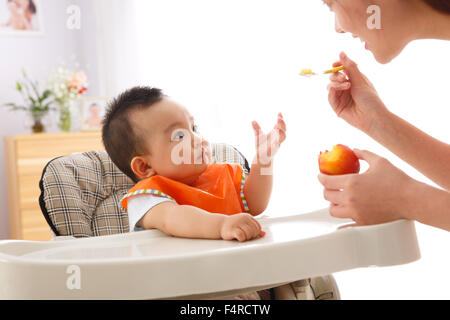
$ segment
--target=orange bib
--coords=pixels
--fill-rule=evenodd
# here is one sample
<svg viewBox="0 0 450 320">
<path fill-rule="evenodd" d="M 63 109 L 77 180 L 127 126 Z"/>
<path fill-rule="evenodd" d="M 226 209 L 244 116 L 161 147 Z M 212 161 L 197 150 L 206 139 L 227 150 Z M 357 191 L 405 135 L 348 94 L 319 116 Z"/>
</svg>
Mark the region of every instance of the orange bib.
<svg viewBox="0 0 450 320">
<path fill-rule="evenodd" d="M 139 181 L 121 200 L 123 208 L 127 209 L 127 202 L 130 197 L 145 194 L 150 194 L 168 198 L 174 200 L 180 205 L 189 205 L 197 207 L 212 213 L 218 213 L 230 215 L 243 212 L 249 212 L 243 191 L 245 180 L 241 166 L 237 164 L 214 164 L 208 166 L 192 186 L 167 178 L 160 176 L 155 176 Z"/>
</svg>

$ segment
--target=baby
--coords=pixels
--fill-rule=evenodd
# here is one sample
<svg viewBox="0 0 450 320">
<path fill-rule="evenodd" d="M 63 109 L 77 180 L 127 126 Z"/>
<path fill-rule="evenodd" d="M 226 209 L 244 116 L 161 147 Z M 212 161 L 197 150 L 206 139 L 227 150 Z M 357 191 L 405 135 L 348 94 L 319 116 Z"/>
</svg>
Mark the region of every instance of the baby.
<svg viewBox="0 0 450 320">
<path fill-rule="evenodd" d="M 122 200 L 122 206 L 127 209 L 131 230 L 148 229 L 158 229 L 171 236 L 191 238 L 219 239 L 245 241 L 264 236 L 261 226 L 254 217 L 263 212 L 268 204 L 272 187 L 272 178 L 271 169 L 274 156 L 286 136 L 286 126 L 281 114 L 278 115 L 278 121 L 270 133 L 264 135 L 256 121 L 252 124 L 255 133 L 257 152 L 247 179 L 242 168 L 239 164 L 211 164 L 211 152 L 209 143 L 201 137 L 193 117 L 186 108 L 164 95 L 160 89 L 147 87 L 135 87 L 124 92 L 111 102 L 104 120 L 102 134 L 104 145 L 110 157 L 117 167 L 137 183 Z"/>
<path fill-rule="evenodd" d="M 8 0 L 7 6 L 9 11 L 10 11 L 10 17 L 6 23 L 2 24 L 2 26 L 6 27 L 10 27 L 15 30 L 27 30 L 31 29 L 31 26 L 29 22 L 23 14 L 16 0 Z"/>
</svg>

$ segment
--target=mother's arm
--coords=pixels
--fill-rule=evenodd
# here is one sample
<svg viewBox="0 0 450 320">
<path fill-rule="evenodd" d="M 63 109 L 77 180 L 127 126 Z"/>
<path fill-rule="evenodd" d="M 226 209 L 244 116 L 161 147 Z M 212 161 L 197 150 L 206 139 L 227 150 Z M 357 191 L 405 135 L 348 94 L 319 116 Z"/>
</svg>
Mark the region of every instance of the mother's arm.
<svg viewBox="0 0 450 320">
<path fill-rule="evenodd" d="M 372 84 L 359 70 L 355 63 L 342 53 L 339 61 L 335 65 L 344 65 L 347 78 L 342 74 L 335 74 L 331 76 L 331 82 L 329 86 L 329 101 L 337 115 L 364 132 L 393 152 L 443 188 L 450 190 L 450 146 L 430 136 L 389 111 L 382 102 Z"/>
<path fill-rule="evenodd" d="M 371 132 L 370 136 L 421 172 L 443 188 L 450 190 L 450 147 L 449 145 L 434 138 L 394 114 L 391 113 L 377 124 Z"/>
</svg>

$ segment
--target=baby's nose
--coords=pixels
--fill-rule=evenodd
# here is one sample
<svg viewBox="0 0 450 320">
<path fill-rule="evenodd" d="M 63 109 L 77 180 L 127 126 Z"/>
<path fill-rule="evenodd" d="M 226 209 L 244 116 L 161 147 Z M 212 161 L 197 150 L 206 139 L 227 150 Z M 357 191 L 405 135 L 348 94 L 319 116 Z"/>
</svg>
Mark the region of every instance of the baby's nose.
<svg viewBox="0 0 450 320">
<path fill-rule="evenodd" d="M 192 142 L 192 146 L 195 148 L 201 147 L 203 143 L 203 141 L 202 137 L 194 134 L 193 137 Z"/>
</svg>

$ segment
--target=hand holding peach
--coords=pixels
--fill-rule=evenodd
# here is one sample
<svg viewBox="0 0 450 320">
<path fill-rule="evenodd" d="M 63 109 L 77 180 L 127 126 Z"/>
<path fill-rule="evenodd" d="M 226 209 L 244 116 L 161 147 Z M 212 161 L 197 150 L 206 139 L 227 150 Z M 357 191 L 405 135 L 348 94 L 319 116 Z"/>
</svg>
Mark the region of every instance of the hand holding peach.
<svg viewBox="0 0 450 320">
<path fill-rule="evenodd" d="M 324 187 L 324 196 L 325 200 L 330 201 L 330 214 L 335 217 L 342 218 L 350 218 L 360 225 L 368 225 L 382 223 L 404 218 L 406 215 L 404 203 L 411 199 L 410 190 L 415 181 L 400 170 L 391 164 L 388 160 L 368 151 L 363 151 L 355 149 L 354 151 L 357 157 L 368 162 L 370 166 L 368 170 L 361 174 L 351 174 L 335 176 L 323 174 L 319 174 L 318 178 L 320 182 Z"/>
</svg>

